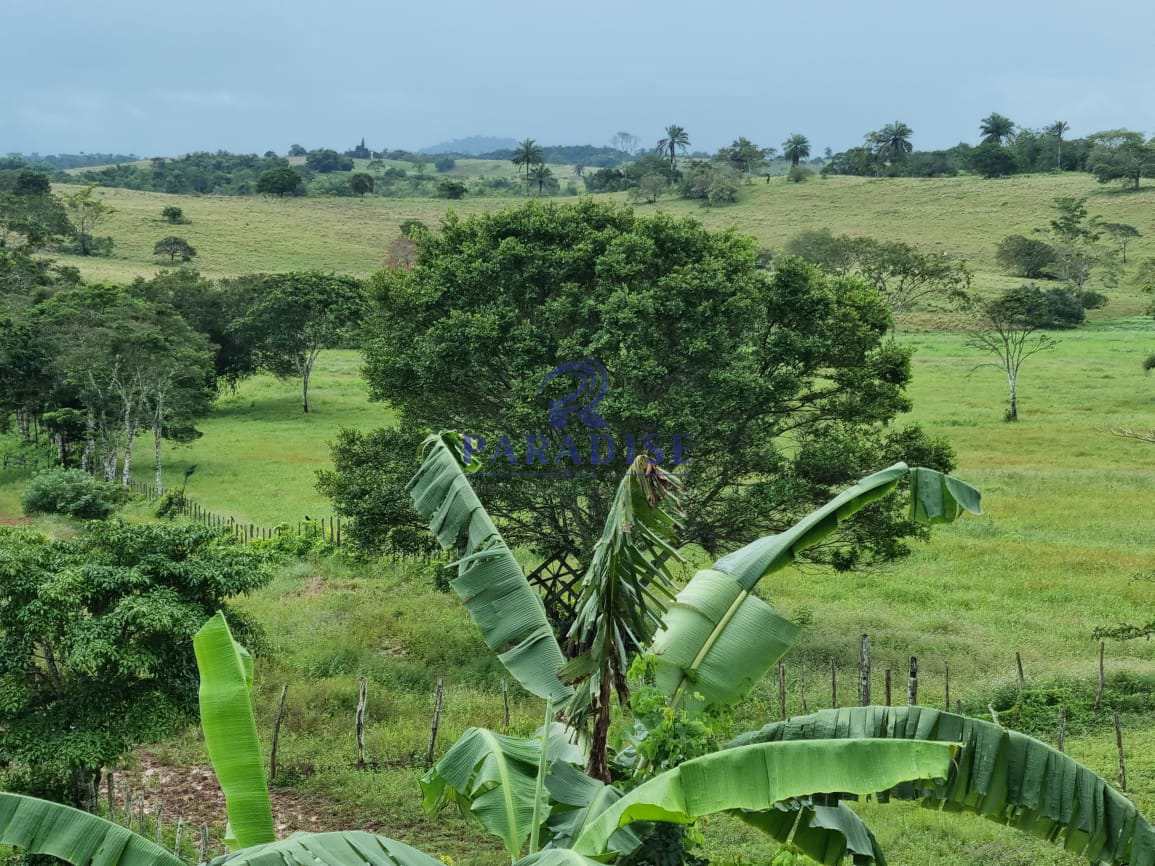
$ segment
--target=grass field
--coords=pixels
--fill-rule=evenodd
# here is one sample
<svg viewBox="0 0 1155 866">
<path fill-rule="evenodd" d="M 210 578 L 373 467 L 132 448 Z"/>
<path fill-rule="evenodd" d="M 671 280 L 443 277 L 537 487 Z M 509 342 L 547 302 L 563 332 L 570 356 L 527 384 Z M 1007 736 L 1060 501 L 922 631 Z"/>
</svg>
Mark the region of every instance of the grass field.
<svg viewBox="0 0 1155 866">
<path fill-rule="evenodd" d="M 1134 224 L 1144 235 L 1128 249 L 1131 261 L 1155 254 L 1155 185 L 1128 193 L 1098 184 L 1087 174 L 1066 173 L 1059 175 L 1035 175 L 988 181 L 973 177 L 933 179 L 873 179 L 836 177 L 794 185 L 779 177 L 746 186 L 739 204 L 711 210 L 673 197 L 643 208 L 693 216 L 713 228 L 733 227 L 776 249 L 804 229 L 828 227 L 835 232 L 879 236 L 933 247 L 967 258 L 975 272 L 979 290 L 1010 286 L 1020 281 L 1000 273 L 994 258 L 996 244 L 1008 233 L 1029 233 L 1048 222 L 1053 199 L 1059 195 L 1088 196 L 1090 210 L 1108 221 Z M 154 242 L 173 232 L 187 238 L 198 250 L 197 267 L 212 277 L 249 272 L 318 269 L 365 275 L 379 268 L 402 220 L 414 218 L 435 226 L 449 207 L 463 215 L 509 207 L 516 198 L 468 198 L 451 204 L 441 199 L 341 198 L 319 197 L 282 199 L 223 196 L 189 197 L 106 188 L 100 192 L 116 212 L 98 233 L 111 235 L 117 241 L 115 258 L 59 257 L 94 279 L 119 281 L 153 273 L 163 265 L 152 253 Z M 1112 292 L 1112 308 L 1095 316 L 1114 318 L 1141 312 L 1149 301 L 1124 288 Z M 169 203 L 181 205 L 191 224 L 174 228 L 160 218 L 160 210 Z"/>
<path fill-rule="evenodd" d="M 1155 385 L 1141 374 L 1140 360 L 1155 347 L 1155 322 L 1141 313 L 1147 299 L 1119 292 L 1088 327 L 1060 335 L 1057 349 L 1028 361 L 1021 380 L 1019 424 L 1002 422 L 1005 382 L 994 370 L 973 370 L 978 359 L 959 334 L 927 331 L 901 336 L 916 347 L 911 418 L 949 439 L 958 452 L 958 475 L 983 488 L 985 514 L 935 531 L 933 541 L 885 571 L 849 576 L 812 569 L 781 572 L 763 589 L 785 613 L 808 624 L 788 663 L 790 713 L 799 712 L 803 685 L 812 707 L 829 705 L 829 660 L 840 666 L 840 703 L 854 701 L 853 665 L 860 633 L 873 639 L 877 695 L 884 667 L 894 670 L 899 701 L 907 657 L 918 654 L 923 670 L 922 703 L 942 705 L 945 664 L 951 668 L 952 696 L 977 716 L 1015 684 L 1014 652 L 1020 651 L 1037 711 L 1023 724 L 1052 740 L 1060 702 L 1072 712 L 1068 752 L 1113 779 L 1116 759 L 1108 714 L 1091 712 L 1097 625 L 1153 618 L 1155 527 L 1149 518 L 1155 481 L 1155 448 L 1111 435 L 1113 426 L 1155 427 Z M 275 696 L 288 683 L 290 698 L 276 795 L 285 830 L 369 826 L 460 864 L 499 866 L 501 849 L 454 815 L 430 819 L 420 812 L 417 786 L 436 677 L 445 677 L 448 695 L 441 743 L 449 744 L 470 724 L 497 726 L 501 718 L 500 669 L 477 637 L 456 597 L 434 591 L 425 563 L 407 560 L 361 563 L 332 559 L 292 563 L 263 591 L 239 603 L 265 627 L 270 650 L 257 661 L 259 720 L 267 739 Z M 1065 175 L 988 182 L 967 178 L 930 181 L 834 179 L 799 185 L 755 184 L 740 205 L 712 212 L 671 200 L 660 206 L 754 234 L 772 247 L 804 228 L 819 226 L 939 246 L 969 258 L 987 287 L 1009 282 L 994 271 L 993 246 L 1002 235 L 1042 224 L 1056 194 L 1088 194 L 1094 213 L 1137 225 L 1144 234 L 1134 257 L 1155 254 L 1155 189 L 1124 195 L 1105 191 L 1085 176 Z M 313 487 L 313 472 L 327 463 L 327 443 L 341 426 L 364 428 L 389 423 L 388 407 L 368 403 L 354 352 L 326 352 L 314 378 L 315 412 L 300 413 L 296 383 L 261 377 L 245 382 L 199 425 L 205 437 L 166 453 L 169 480 L 196 463 L 188 491 L 215 511 L 265 525 L 329 511 Z M 153 269 L 148 255 L 163 204 L 176 199 L 194 223 L 184 228 L 212 274 L 311 266 L 366 274 L 403 217 L 437 220 L 443 201 L 187 198 L 109 190 L 117 214 L 109 226 L 125 259 L 79 262 L 89 274 L 119 278 Z M 862 806 L 894 866 L 1055 866 L 1081 860 L 983 821 L 904 807 Z M 1155 644 L 1108 644 L 1109 704 L 1123 707 L 1131 795 L 1151 816 L 1155 810 Z M 718 864 L 768 863 L 768 845 L 731 819 L 705 821 L 706 849 Z M 173 790 L 188 786 L 204 756 L 193 732 L 146 750 L 145 765 L 165 768 Z M 358 676 L 369 678 L 368 771 L 354 771 L 353 713 Z M 735 731 L 776 717 L 776 687 L 767 681 L 736 712 Z M 0 474 L 0 519 L 14 517 L 21 473 Z M 511 728 L 526 734 L 538 723 L 539 705 L 518 697 Z M 461 202 L 463 213 L 507 205 L 509 199 Z M 145 477 L 149 443 L 144 442 L 137 466 Z"/>
</svg>

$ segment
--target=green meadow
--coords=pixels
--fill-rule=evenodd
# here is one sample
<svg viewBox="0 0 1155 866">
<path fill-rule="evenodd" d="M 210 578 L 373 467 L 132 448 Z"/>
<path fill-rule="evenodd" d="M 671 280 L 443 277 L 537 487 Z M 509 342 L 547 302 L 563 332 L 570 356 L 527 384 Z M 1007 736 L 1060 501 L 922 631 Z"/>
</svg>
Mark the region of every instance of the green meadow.
<svg viewBox="0 0 1155 866">
<path fill-rule="evenodd" d="M 1021 653 L 1032 711 L 1003 721 L 1054 741 L 1060 705 L 1071 713 L 1067 752 L 1112 779 L 1117 761 L 1109 712 L 1092 710 L 1098 625 L 1149 621 L 1155 608 L 1155 526 L 1149 518 L 1155 482 L 1155 447 L 1113 435 L 1116 427 L 1155 428 L 1155 384 L 1143 375 L 1140 361 L 1155 348 L 1155 321 L 1144 314 L 1149 298 L 1121 288 L 1082 330 L 1057 334 L 1058 347 L 1027 362 L 1020 380 L 1020 422 L 1003 422 L 1006 381 L 956 333 L 923 318 L 897 337 L 915 347 L 912 421 L 949 440 L 957 452 L 957 475 L 983 489 L 985 513 L 936 530 L 907 559 L 885 569 L 847 576 L 815 568 L 789 568 L 761 587 L 770 600 L 805 629 L 787 661 L 789 713 L 831 705 L 831 662 L 835 662 L 839 703 L 855 702 L 855 661 L 860 634 L 872 636 L 877 700 L 885 669 L 893 672 L 896 702 L 905 702 L 907 659 L 921 660 L 921 703 L 942 706 L 949 664 L 952 701 L 986 718 L 1018 690 L 1014 653 Z M 418 787 L 436 679 L 447 684 L 441 745 L 450 744 L 469 725 L 501 726 L 502 672 L 455 596 L 435 590 L 428 563 L 418 559 L 363 561 L 334 557 L 287 565 L 267 588 L 239 602 L 264 628 L 267 645 L 258 659 L 256 705 L 266 748 L 279 689 L 289 686 L 275 799 L 283 830 L 365 827 L 417 845 L 453 864 L 499 865 L 504 859 L 498 844 L 454 815 L 431 819 L 420 810 Z M 1045 224 L 1054 196 L 1087 194 L 1092 212 L 1143 231 L 1128 257 L 1155 255 L 1155 187 L 1125 195 L 1105 189 L 1083 174 L 985 181 L 967 177 L 931 180 L 834 178 L 799 184 L 757 182 L 732 208 L 704 209 L 671 199 L 654 206 L 719 228 L 734 227 L 773 249 L 803 229 L 820 227 L 935 246 L 970 260 L 980 290 L 1013 285 L 993 263 L 999 238 Z M 202 439 L 164 451 L 170 485 L 195 464 L 188 493 L 215 512 L 264 526 L 332 513 L 314 487 L 315 471 L 328 465 L 327 444 L 341 427 L 368 429 L 391 422 L 389 407 L 368 401 L 356 351 L 325 352 L 312 385 L 313 412 L 300 412 L 297 382 L 262 376 L 241 383 L 198 425 Z M 115 213 L 104 230 L 118 242 L 115 259 L 62 258 L 94 279 L 122 280 L 156 271 L 151 244 L 172 230 L 158 216 L 164 205 L 178 202 L 192 223 L 176 229 L 202 251 L 198 266 L 210 276 L 307 267 L 370 274 L 404 218 L 436 223 L 447 206 L 438 200 L 190 197 L 105 189 Z M 987 822 L 899 805 L 862 807 L 894 866 L 1022 866 L 1079 863 L 1079 858 Z M 1155 644 L 1107 642 L 1108 705 L 1122 708 L 1131 796 L 1150 816 L 1155 810 Z M 145 750 L 127 768 L 167 814 L 220 815 L 208 794 L 185 796 L 207 761 L 195 731 Z M 769 863 L 773 849 L 730 818 L 702 823 L 715 863 Z M 734 733 L 777 719 L 777 685 L 767 680 L 735 712 Z M 369 680 L 367 770 L 355 770 L 354 710 L 358 677 Z M 0 473 L 0 519 L 17 519 L 22 470 Z M 528 734 L 538 723 L 540 705 L 515 693 L 510 732 Z M 454 202 L 462 215 L 508 206 L 510 198 Z M 149 477 L 152 442 L 140 442 L 137 477 Z M 684 574 L 708 563 L 690 550 Z M 149 519 L 139 502 L 127 509 L 132 519 Z"/>
</svg>

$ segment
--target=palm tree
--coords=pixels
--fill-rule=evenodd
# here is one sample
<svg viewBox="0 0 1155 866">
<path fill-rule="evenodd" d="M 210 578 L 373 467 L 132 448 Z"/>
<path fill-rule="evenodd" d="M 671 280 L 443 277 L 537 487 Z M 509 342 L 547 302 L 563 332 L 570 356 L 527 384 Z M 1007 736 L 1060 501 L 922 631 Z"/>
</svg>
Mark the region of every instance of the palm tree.
<svg viewBox="0 0 1155 866">
<path fill-rule="evenodd" d="M 809 157 L 811 152 L 808 138 L 801 134 L 795 133 L 783 142 L 783 156 L 791 161 L 792 165 L 797 167 L 801 159 Z"/>
<path fill-rule="evenodd" d="M 982 142 L 1001 145 L 1006 141 L 1013 139 L 1015 126 L 1014 122 L 1009 118 L 997 112 L 994 112 L 980 121 L 980 131 L 982 135 Z"/>
<path fill-rule="evenodd" d="M 868 140 L 875 145 L 878 154 L 884 158 L 895 160 L 900 159 L 913 151 L 913 146 L 910 140 L 914 133 L 911 127 L 900 121 L 895 121 L 868 136 Z"/>
<path fill-rule="evenodd" d="M 665 137 L 659 140 L 656 146 L 657 153 L 668 154 L 672 170 L 676 170 L 676 154 L 679 150 L 684 153 L 690 145 L 688 134 L 684 128 L 678 125 L 669 125 L 665 131 Z"/>
<path fill-rule="evenodd" d="M 511 162 L 518 167 L 525 166 L 526 193 L 529 191 L 530 171 L 532 166 L 543 163 L 543 151 L 533 138 L 525 138 L 516 148 Z"/>
<path fill-rule="evenodd" d="M 1057 170 L 1061 170 L 1061 151 L 1063 136 L 1070 128 L 1069 123 L 1061 120 L 1057 120 L 1045 129 L 1045 132 L 1055 136 L 1057 144 L 1057 153 L 1056 166 Z"/>
<path fill-rule="evenodd" d="M 543 163 L 540 162 L 534 165 L 530 173 L 531 178 L 537 183 L 539 196 L 543 193 L 544 183 L 553 176 L 552 170 Z"/>
</svg>

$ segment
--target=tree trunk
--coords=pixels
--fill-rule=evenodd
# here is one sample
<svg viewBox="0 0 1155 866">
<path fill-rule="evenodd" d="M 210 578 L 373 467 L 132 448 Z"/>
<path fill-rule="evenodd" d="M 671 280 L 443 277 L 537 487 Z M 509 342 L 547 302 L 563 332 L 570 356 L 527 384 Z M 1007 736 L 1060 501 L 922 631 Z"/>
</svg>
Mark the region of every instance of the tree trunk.
<svg viewBox="0 0 1155 866">
<path fill-rule="evenodd" d="M 134 427 L 127 430 L 127 440 L 125 445 L 122 465 L 121 482 L 122 487 L 127 488 L 130 486 L 133 457 L 133 442 L 135 438 L 135 429 Z"/>
<path fill-rule="evenodd" d="M 587 765 L 587 775 L 607 783 L 612 782 L 607 761 L 607 746 L 610 723 L 611 697 L 611 683 L 609 671 L 605 669 L 598 696 L 593 708 L 595 715 L 595 721 L 590 743 L 589 759 Z"/>
<path fill-rule="evenodd" d="M 1017 376 L 1013 374 L 1008 374 L 1009 398 L 1009 407 L 1006 416 L 1007 421 L 1018 421 L 1017 408 Z"/>
<path fill-rule="evenodd" d="M 89 410 L 86 416 L 85 429 L 85 442 L 81 460 L 81 467 L 84 471 L 94 474 L 95 470 L 94 461 L 95 442 L 94 433 L 95 421 L 91 410 Z"/>
<path fill-rule="evenodd" d="M 155 491 L 157 496 L 162 495 L 164 491 L 162 461 L 162 431 L 158 418 L 154 423 L 153 427 L 154 449 L 154 463 Z"/>
<path fill-rule="evenodd" d="M 311 365 L 304 367 L 302 375 L 302 392 L 303 412 L 309 414 L 309 382 L 311 371 Z"/>
</svg>

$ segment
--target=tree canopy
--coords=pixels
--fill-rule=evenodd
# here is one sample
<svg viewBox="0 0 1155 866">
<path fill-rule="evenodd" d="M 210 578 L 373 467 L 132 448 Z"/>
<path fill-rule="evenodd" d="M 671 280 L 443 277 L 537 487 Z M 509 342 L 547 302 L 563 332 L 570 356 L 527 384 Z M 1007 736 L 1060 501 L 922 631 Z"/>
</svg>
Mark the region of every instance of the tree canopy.
<svg viewBox="0 0 1155 866">
<path fill-rule="evenodd" d="M 672 458 L 678 435 L 688 452 L 686 479 L 687 537 L 712 551 L 782 523 L 787 500 L 803 509 L 867 467 L 903 458 L 947 469 L 951 451 L 915 429 L 883 426 L 908 406 L 909 352 L 886 339 L 891 317 L 877 291 L 856 277 L 828 276 L 796 259 L 782 258 L 770 273 L 760 268 L 756 243 L 733 232 L 709 232 L 695 221 L 660 214 L 647 218 L 613 205 L 584 201 L 572 206 L 529 205 L 500 213 L 464 219 L 450 215 L 440 231 L 423 237 L 413 269 L 382 271 L 370 280 L 374 312 L 366 329 L 366 374 L 373 398 L 389 401 L 407 438 L 448 426 L 486 438 L 497 472 L 478 480 L 512 543 L 589 550 L 602 524 L 629 435 Z M 558 364 L 600 358 L 610 387 L 599 409 L 619 455 L 591 466 L 587 428 L 569 429 L 578 459 L 573 459 L 563 431 L 551 430 L 548 407 L 573 386 L 569 374 L 542 381 Z M 844 566 L 899 555 L 913 529 L 899 514 L 882 509 L 864 518 L 819 554 Z M 337 472 L 347 480 L 338 507 L 354 515 L 362 497 L 402 486 L 415 469 L 411 450 L 399 447 L 383 463 L 361 463 L 357 453 L 382 458 L 382 449 L 347 450 Z M 526 436 L 544 436 L 551 466 L 524 467 Z M 788 452 L 779 444 L 789 431 L 796 446 Z M 512 455 L 502 451 L 502 436 L 509 436 Z"/>
</svg>

